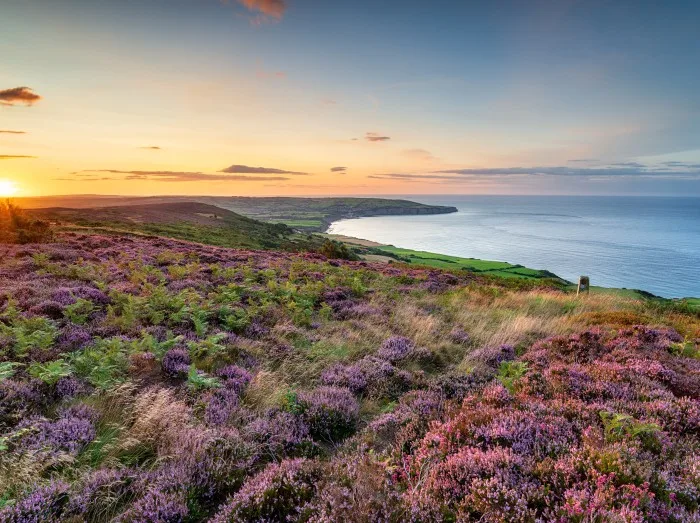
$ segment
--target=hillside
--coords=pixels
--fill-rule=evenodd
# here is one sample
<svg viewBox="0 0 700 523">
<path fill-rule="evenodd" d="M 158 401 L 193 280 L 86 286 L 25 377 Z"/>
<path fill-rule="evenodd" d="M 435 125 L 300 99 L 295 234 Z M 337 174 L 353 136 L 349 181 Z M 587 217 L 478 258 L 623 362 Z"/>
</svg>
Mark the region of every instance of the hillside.
<svg viewBox="0 0 700 523">
<path fill-rule="evenodd" d="M 40 521 L 213 522 L 272 521 L 696 521 L 700 502 L 697 459 L 700 442 L 700 315 L 669 303 L 652 303 L 623 296 L 594 294 L 580 298 L 539 281 L 488 278 L 464 272 L 377 263 L 328 260 L 321 255 L 227 249 L 162 238 L 58 232 L 53 244 L 0 246 L 0 522 Z"/>
<path fill-rule="evenodd" d="M 174 203 L 193 201 L 219 207 L 258 220 L 276 223 L 284 223 L 296 229 L 312 232 L 324 231 L 330 223 L 340 219 L 372 216 L 418 214 L 440 214 L 456 212 L 457 208 L 437 205 L 429 205 L 403 200 L 376 198 L 308 198 L 286 197 L 227 197 L 193 196 L 133 197 L 78 195 L 76 196 L 55 196 L 24 198 L 18 198 L 17 203 L 24 208 L 31 209 L 61 207 L 77 209 Z"/>
<path fill-rule="evenodd" d="M 322 244 L 322 239 L 298 234 L 285 224 L 276 224 L 264 223 L 215 206 L 196 202 L 169 202 L 109 207 L 80 208 L 75 209 L 63 208 L 34 209 L 27 212 L 32 216 L 52 222 L 65 229 L 76 226 L 100 231 L 127 232 L 162 236 L 221 246 L 258 249 L 307 250 L 317 250 Z"/>
</svg>

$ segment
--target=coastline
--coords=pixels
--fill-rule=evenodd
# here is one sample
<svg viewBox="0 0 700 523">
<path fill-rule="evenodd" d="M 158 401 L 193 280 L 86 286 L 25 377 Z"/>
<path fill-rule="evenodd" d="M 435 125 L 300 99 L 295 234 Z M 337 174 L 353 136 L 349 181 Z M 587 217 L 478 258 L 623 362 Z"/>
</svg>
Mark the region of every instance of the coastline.
<svg viewBox="0 0 700 523">
<path fill-rule="evenodd" d="M 367 239 L 329 232 L 334 224 L 343 219 L 329 223 L 322 235 L 360 250 L 360 257 L 368 261 L 390 263 L 395 262 L 427 266 L 446 269 L 467 270 L 480 274 L 508 278 L 521 278 L 533 280 L 546 279 L 561 282 L 564 289 L 571 290 L 576 289 L 577 283 L 565 279 L 545 269 L 533 269 L 516 264 L 506 262 L 454 256 L 440 253 L 408 249 Z M 591 293 L 612 294 L 627 296 L 634 299 L 651 300 L 659 302 L 685 304 L 692 310 L 700 311 L 700 297 L 689 296 L 678 298 L 667 298 L 656 295 L 643 289 L 598 286 L 594 285 L 590 289 Z"/>
</svg>

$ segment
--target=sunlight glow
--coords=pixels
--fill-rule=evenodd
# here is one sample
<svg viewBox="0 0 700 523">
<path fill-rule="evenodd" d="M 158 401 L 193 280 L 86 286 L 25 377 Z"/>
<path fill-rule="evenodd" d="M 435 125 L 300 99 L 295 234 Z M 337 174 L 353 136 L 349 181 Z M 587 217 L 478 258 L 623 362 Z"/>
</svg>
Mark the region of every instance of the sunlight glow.
<svg viewBox="0 0 700 523">
<path fill-rule="evenodd" d="M 15 195 L 18 191 L 18 188 L 15 182 L 8 180 L 4 179 L 0 181 L 0 197 L 7 197 Z"/>
</svg>

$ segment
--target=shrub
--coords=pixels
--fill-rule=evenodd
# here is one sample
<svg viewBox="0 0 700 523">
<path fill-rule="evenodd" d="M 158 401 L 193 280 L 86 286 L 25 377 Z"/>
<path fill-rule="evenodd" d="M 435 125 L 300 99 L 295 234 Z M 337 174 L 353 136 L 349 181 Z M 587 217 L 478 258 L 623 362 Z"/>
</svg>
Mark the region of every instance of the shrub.
<svg viewBox="0 0 700 523">
<path fill-rule="evenodd" d="M 503 361 L 500 366 L 497 378 L 509 392 L 513 392 L 518 382 L 528 371 L 528 364 L 524 362 L 519 362 Z"/>
<path fill-rule="evenodd" d="M 189 372 L 191 361 L 189 354 L 186 350 L 174 348 L 167 351 L 164 356 L 161 364 L 164 372 L 171 377 L 181 377 Z"/>
<path fill-rule="evenodd" d="M 381 358 L 393 363 L 400 361 L 408 357 L 415 348 L 413 342 L 408 338 L 401 336 L 392 336 L 383 343 L 377 354 Z"/>
<path fill-rule="evenodd" d="M 69 485 L 61 481 L 57 481 L 45 486 L 39 487 L 16 503 L 0 509 L 0 522 L 5 523 L 41 523 L 59 520 L 68 497 L 68 491 Z"/>
<path fill-rule="evenodd" d="M 224 387 L 228 389 L 234 390 L 237 394 L 241 394 L 247 385 L 251 382 L 252 376 L 248 371 L 235 365 L 229 365 L 216 371 L 216 375 L 221 381 Z"/>
<path fill-rule="evenodd" d="M 317 491 L 317 487 L 323 476 L 321 467 L 317 462 L 301 459 L 294 459 L 271 465 L 245 483 L 242 488 L 222 510 L 212 519 L 212 523 L 240 523 L 250 521 L 306 521 L 312 513 L 312 503 Z"/>
<path fill-rule="evenodd" d="M 187 377 L 187 387 L 194 391 L 198 391 L 221 387 L 221 383 L 218 378 L 209 376 L 201 371 L 197 370 L 194 365 L 190 365 Z"/>
<path fill-rule="evenodd" d="M 189 512 L 183 493 L 178 492 L 168 492 L 160 490 L 156 488 L 152 488 L 147 491 L 145 495 L 136 501 L 133 505 L 118 521 L 125 523 L 184 523 Z"/>
<path fill-rule="evenodd" d="M 44 363 L 33 362 L 28 368 L 28 373 L 32 376 L 37 378 L 49 385 L 54 385 L 61 379 L 70 376 L 72 371 L 71 367 L 67 362 L 62 359 L 58 359 Z"/>
<path fill-rule="evenodd" d="M 17 368 L 21 366 L 19 363 L 13 362 L 0 362 L 0 382 L 13 377 L 15 373 Z"/>
<path fill-rule="evenodd" d="M 47 242 L 51 239 L 52 233 L 49 224 L 44 221 L 29 218 L 23 210 L 8 199 L 4 202 L 0 204 L 0 243 L 13 243 L 22 244 Z"/>
<path fill-rule="evenodd" d="M 336 442 L 350 435 L 354 432 L 359 416 L 359 406 L 357 401 L 350 390 L 336 387 L 320 387 L 310 392 L 300 395 L 298 401 L 302 408 L 302 415 L 309 427 L 311 436 L 322 441 Z"/>
</svg>

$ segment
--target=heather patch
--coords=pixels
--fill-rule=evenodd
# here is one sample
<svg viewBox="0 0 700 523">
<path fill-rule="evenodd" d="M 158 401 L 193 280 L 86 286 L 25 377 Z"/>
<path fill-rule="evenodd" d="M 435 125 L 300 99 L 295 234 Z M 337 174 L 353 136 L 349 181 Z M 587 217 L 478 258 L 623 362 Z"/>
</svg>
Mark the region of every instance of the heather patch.
<svg viewBox="0 0 700 523">
<path fill-rule="evenodd" d="M 466 273 L 327 259 L 321 255 L 235 250 L 156 238 L 63 234 L 56 243 L 5 247 L 0 273 L 0 521 L 661 521 L 693 521 L 700 505 L 700 407 L 699 319 L 689 312 L 622 298 L 588 296 L 577 300 L 562 291 L 479 282 Z"/>
</svg>

